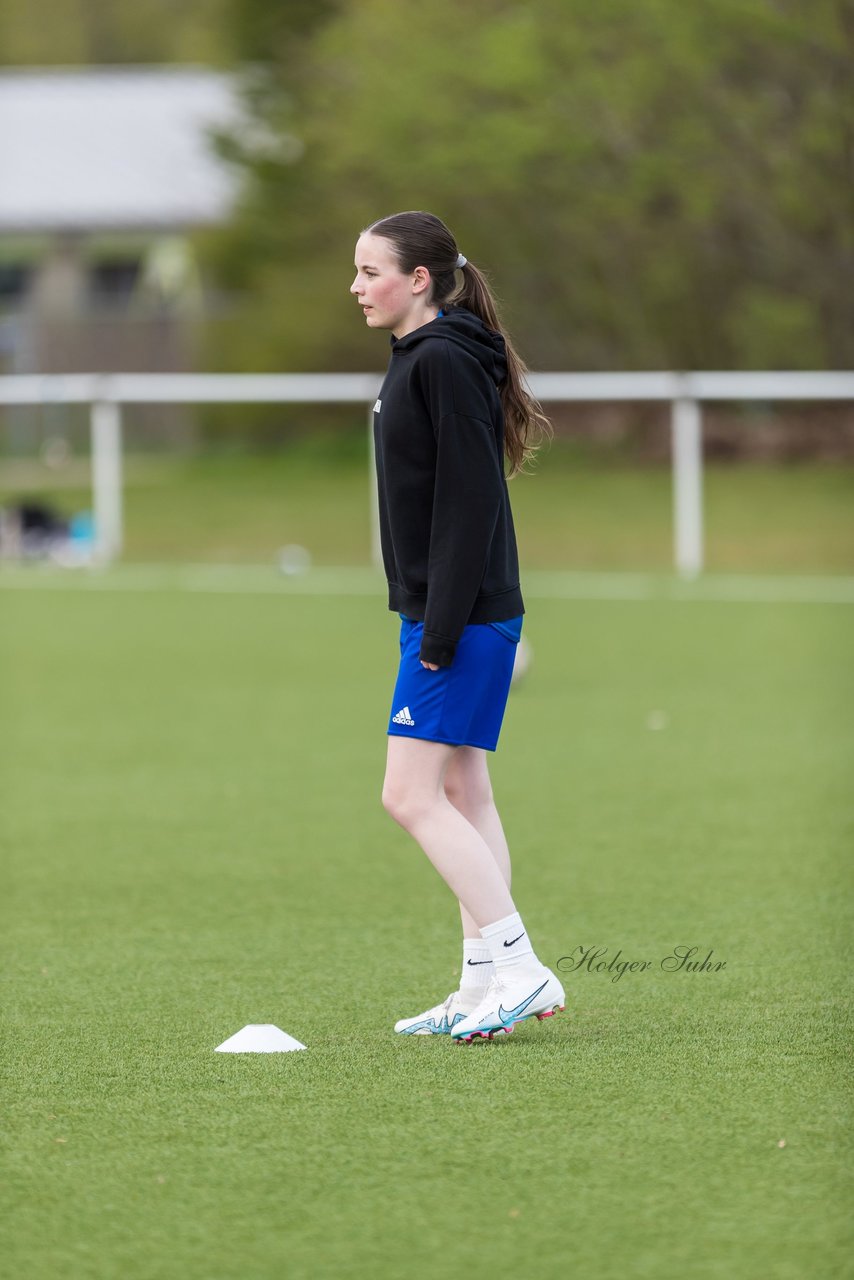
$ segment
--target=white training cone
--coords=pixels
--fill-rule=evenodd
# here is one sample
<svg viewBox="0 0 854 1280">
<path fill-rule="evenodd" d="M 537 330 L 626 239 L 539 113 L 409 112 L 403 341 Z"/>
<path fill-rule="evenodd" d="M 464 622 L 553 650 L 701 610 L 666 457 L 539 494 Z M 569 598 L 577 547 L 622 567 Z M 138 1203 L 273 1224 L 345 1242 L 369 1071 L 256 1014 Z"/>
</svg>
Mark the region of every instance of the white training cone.
<svg viewBox="0 0 854 1280">
<path fill-rule="evenodd" d="M 250 1024 L 218 1046 L 215 1052 L 240 1053 L 267 1053 L 303 1050 L 306 1046 L 283 1031 L 273 1024 Z"/>
</svg>

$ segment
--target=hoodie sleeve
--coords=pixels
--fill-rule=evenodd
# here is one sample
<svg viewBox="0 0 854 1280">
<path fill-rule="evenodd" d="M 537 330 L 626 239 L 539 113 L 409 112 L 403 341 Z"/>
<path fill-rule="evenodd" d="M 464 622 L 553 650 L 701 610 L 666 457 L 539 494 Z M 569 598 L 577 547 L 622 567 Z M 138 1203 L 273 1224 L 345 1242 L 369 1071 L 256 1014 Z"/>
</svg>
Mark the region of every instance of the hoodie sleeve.
<svg viewBox="0 0 854 1280">
<path fill-rule="evenodd" d="M 484 577 L 502 499 L 503 477 L 498 443 L 490 418 L 490 390 L 485 370 L 463 353 L 453 361 L 445 343 L 436 344 L 425 370 L 425 389 L 436 442 L 436 466 L 429 553 L 427 601 L 420 658 L 443 667 L 450 665 Z"/>
</svg>

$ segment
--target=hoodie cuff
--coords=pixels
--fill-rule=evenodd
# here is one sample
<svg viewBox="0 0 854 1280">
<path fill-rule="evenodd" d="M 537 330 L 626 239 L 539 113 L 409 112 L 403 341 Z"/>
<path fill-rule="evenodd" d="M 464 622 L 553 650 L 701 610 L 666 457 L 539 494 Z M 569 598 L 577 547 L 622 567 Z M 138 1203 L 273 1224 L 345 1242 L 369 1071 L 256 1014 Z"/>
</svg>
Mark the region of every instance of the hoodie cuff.
<svg viewBox="0 0 854 1280">
<path fill-rule="evenodd" d="M 422 635 L 419 657 L 421 661 L 432 663 L 442 667 L 451 666 L 456 651 L 457 643 L 443 636 L 425 630 Z"/>
</svg>

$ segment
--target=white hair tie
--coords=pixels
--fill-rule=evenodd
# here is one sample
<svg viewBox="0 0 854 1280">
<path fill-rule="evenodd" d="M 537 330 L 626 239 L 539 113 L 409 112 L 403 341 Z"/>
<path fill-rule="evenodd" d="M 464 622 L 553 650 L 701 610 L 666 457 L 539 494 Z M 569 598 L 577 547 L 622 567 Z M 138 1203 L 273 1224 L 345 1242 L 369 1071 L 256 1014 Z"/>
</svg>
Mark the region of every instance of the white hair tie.
<svg viewBox="0 0 854 1280">
<path fill-rule="evenodd" d="M 456 269 L 461 269 L 466 265 L 468 260 L 465 256 L 460 253 L 458 256 L 456 264 Z"/>
</svg>

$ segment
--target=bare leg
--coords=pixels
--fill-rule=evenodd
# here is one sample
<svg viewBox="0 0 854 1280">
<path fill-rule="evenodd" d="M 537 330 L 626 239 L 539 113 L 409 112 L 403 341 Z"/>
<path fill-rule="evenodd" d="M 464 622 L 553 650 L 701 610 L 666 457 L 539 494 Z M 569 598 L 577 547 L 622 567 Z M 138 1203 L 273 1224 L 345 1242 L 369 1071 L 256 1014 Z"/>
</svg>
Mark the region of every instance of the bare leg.
<svg viewBox="0 0 854 1280">
<path fill-rule="evenodd" d="M 486 751 L 477 747 L 461 746 L 456 749 L 447 768 L 444 786 L 448 799 L 478 831 L 490 849 L 508 888 L 511 884 L 511 865 L 509 851 L 501 820 L 494 802 L 488 768 Z M 460 907 L 464 938 L 480 938 L 480 932 L 474 920 L 461 902 Z"/>
<path fill-rule="evenodd" d="M 445 789 L 446 776 L 455 753 L 465 749 L 418 739 L 410 739 L 391 735 L 388 739 L 387 765 L 383 791 L 383 805 L 390 814 L 419 844 L 469 916 L 470 936 L 478 937 L 481 927 L 516 912 L 505 876 L 490 845 L 478 829 L 449 799 Z M 495 827 L 493 822 L 487 827 L 495 840 Z M 507 856 L 507 875 L 509 879 L 509 860 Z"/>
</svg>

